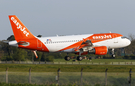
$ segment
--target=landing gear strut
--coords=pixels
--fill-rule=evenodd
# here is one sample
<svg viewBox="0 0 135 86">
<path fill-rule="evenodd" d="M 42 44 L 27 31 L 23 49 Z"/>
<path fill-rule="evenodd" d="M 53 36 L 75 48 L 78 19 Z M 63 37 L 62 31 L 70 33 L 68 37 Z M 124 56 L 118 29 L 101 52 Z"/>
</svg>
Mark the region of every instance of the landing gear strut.
<svg viewBox="0 0 135 86">
<path fill-rule="evenodd" d="M 77 56 L 77 60 L 79 61 L 83 60 L 83 57 L 80 55 L 83 53 L 83 49 L 80 49 L 79 56 Z"/>
</svg>

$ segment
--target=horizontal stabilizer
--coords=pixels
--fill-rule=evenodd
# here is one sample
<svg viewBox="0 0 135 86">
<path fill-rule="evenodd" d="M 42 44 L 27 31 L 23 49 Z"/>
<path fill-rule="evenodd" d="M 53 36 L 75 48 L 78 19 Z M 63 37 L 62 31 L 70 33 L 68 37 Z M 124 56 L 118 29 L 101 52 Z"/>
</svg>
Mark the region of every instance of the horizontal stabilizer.
<svg viewBox="0 0 135 86">
<path fill-rule="evenodd" d="M 8 40 L 2 40 L 2 42 L 6 43 L 10 43 L 9 42 Z"/>
<path fill-rule="evenodd" d="M 21 41 L 16 44 L 20 45 L 27 46 L 29 45 L 29 42 Z"/>
</svg>

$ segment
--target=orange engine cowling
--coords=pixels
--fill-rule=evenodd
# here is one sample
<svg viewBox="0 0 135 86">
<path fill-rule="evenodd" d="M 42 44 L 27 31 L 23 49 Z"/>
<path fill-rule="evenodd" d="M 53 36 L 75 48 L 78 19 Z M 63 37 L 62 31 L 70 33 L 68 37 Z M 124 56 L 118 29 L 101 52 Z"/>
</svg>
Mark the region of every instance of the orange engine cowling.
<svg viewBox="0 0 135 86">
<path fill-rule="evenodd" d="M 98 55 L 103 55 L 107 54 L 108 50 L 109 49 L 105 46 L 101 46 L 99 47 L 95 47 L 91 50 L 88 52 L 91 53 Z"/>
</svg>

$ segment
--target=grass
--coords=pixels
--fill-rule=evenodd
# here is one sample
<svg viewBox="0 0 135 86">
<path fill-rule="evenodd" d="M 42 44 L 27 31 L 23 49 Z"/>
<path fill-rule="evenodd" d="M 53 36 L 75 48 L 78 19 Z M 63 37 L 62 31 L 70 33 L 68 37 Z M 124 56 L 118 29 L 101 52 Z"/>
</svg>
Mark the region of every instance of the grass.
<svg viewBox="0 0 135 86">
<path fill-rule="evenodd" d="M 135 72 L 135 66 L 133 65 L 97 65 L 99 64 L 95 65 L 89 65 L 83 64 L 85 65 L 78 65 L 80 64 L 75 65 L 69 64 L 70 65 L 64 64 L 0 64 L 0 71 L 5 71 L 7 67 L 8 69 L 8 71 L 13 72 L 28 72 L 30 67 L 31 68 L 33 69 L 30 71 L 35 72 L 55 72 L 59 69 L 57 68 L 60 68 L 62 72 L 80 72 L 82 67 L 83 69 L 83 71 L 86 72 L 104 72 L 106 68 L 108 68 L 108 72 L 128 72 L 130 69 L 131 67 L 133 72 L 134 70 Z M 101 63 L 108 62 L 108 63 L 111 62 L 130 62 L 128 63 L 133 62 L 135 62 L 134 60 L 118 59 L 93 59 L 91 62 L 98 63 L 101 62 Z M 63 59 L 55 59 L 54 62 L 67 62 Z M 87 60 L 83 60 L 81 61 L 77 61 L 81 63 L 88 61 L 90 62 L 91 61 Z M 71 59 L 70 63 L 72 61 Z"/>
<path fill-rule="evenodd" d="M 31 84 L 13 84 L 9 83 L 9 84 L 4 83 L 0 83 L 0 86 L 60 86 L 56 84 L 48 85 L 43 85 Z M 72 84 L 74 85 L 68 84 L 70 85 L 61 85 L 64 86 L 78 86 L 80 85 Z M 83 85 L 86 86 L 103 86 L 99 84 L 95 84 L 97 85 Z M 106 85 L 109 86 L 119 86 L 117 85 Z"/>
<path fill-rule="evenodd" d="M 61 71 L 60 74 L 60 81 L 61 85 L 71 86 L 75 86 L 80 85 L 81 68 L 83 68 L 83 83 L 87 86 L 87 85 L 96 86 L 103 86 L 105 83 L 105 71 L 107 67 L 108 69 L 108 75 L 107 73 L 108 79 L 108 86 L 118 86 L 122 85 L 123 86 L 127 86 L 128 84 L 127 77 L 129 77 L 129 71 L 131 67 L 132 69 L 132 81 L 135 81 L 135 66 L 133 65 L 75 65 L 69 64 L 71 65 L 64 64 L 66 65 L 60 64 L 0 64 L 0 80 L 1 82 L 5 82 L 5 76 L 6 72 L 5 71 L 7 67 L 8 69 L 9 83 L 13 83 L 12 84 L 0 83 L 0 86 L 57 86 L 56 83 L 55 76 L 57 75 L 57 71 L 59 67 Z M 93 59 L 92 62 L 130 62 L 134 62 L 134 60 L 115 59 Z M 13 84 L 16 83 L 28 83 L 29 72 L 29 68 L 31 68 L 31 76 L 32 84 Z M 60 60 L 56 59 L 58 60 L 54 60 L 54 62 L 65 62 L 65 60 Z M 81 62 L 90 61 L 88 60 L 84 60 L 82 61 L 78 61 Z M 42 85 L 36 85 L 38 84 L 44 84 Z M 133 85 L 135 84 L 134 82 Z M 72 62 L 71 60 L 70 62 Z M 35 83 L 37 84 L 34 84 Z M 71 85 L 68 85 L 69 84 Z M 115 84 L 117 85 L 114 85 Z"/>
<path fill-rule="evenodd" d="M 29 83 L 28 77 L 29 77 L 28 73 L 20 72 L 9 72 L 8 75 L 9 79 L 8 77 L 8 82 L 13 84 L 14 83 L 23 83 L 21 84 L 15 84 L 12 86 L 16 85 L 15 86 L 19 85 L 17 86 L 24 86 L 24 83 L 25 85 L 26 86 L 38 86 L 40 84 L 40 86 L 46 86 L 44 85 L 51 86 L 55 86 L 57 84 L 57 80 L 56 82 L 55 77 L 58 74 L 55 72 L 48 72 L 40 73 L 42 72 L 35 73 L 31 73 L 31 85 L 29 84 L 25 84 L 25 83 Z M 83 72 L 83 78 L 82 76 L 83 82 L 83 86 L 93 86 L 97 84 L 101 85 L 99 86 L 104 86 L 105 84 L 105 73 L 103 72 Z M 60 72 L 59 82 L 60 86 L 78 86 L 82 83 L 80 83 L 81 77 L 81 73 L 79 72 Z M 128 78 L 129 76 L 128 72 L 125 73 L 109 73 L 107 74 L 107 78 L 108 86 L 128 86 L 127 76 Z M 1 78 L 0 82 L 5 82 L 5 78 L 1 72 L 0 73 L 0 80 Z M 133 80 L 132 85 L 134 86 L 135 84 L 135 73 L 132 73 L 132 82 Z M 4 85 L 0 85 L 1 86 L 6 86 Z M 38 85 L 36 85 L 37 83 Z M 4 81 L 3 79 L 4 78 Z"/>
<path fill-rule="evenodd" d="M 43 85 L 31 84 L 18 84 L 8 83 L 10 84 L 4 83 L 0 83 L 0 86 L 58 86 L 56 84 L 48 85 Z M 70 86 L 72 86 L 71 84 Z"/>
<path fill-rule="evenodd" d="M 59 67 L 61 71 L 64 72 L 80 72 L 81 70 L 82 67 L 83 69 L 83 71 L 86 72 L 104 72 L 106 68 L 108 68 L 108 72 L 128 72 L 130 69 L 131 67 L 133 72 L 135 71 L 135 66 L 133 65 L 70 65 L 56 64 L 58 65 L 54 64 L 56 65 L 48 64 L 0 64 L 0 70 L 1 72 L 6 70 L 7 67 L 8 69 L 8 71 L 13 72 L 28 72 L 30 67 L 32 70 L 30 71 L 35 72 L 57 72 L 57 71 Z"/>
<path fill-rule="evenodd" d="M 91 61 L 96 63 L 103 62 L 135 62 L 135 60 L 121 59 L 92 59 Z M 69 61 L 65 61 L 65 59 L 54 59 L 54 62 L 72 62 L 74 60 L 76 59 L 72 59 Z M 81 61 L 78 62 L 90 62 L 90 60 L 85 60 L 85 59 Z"/>
</svg>

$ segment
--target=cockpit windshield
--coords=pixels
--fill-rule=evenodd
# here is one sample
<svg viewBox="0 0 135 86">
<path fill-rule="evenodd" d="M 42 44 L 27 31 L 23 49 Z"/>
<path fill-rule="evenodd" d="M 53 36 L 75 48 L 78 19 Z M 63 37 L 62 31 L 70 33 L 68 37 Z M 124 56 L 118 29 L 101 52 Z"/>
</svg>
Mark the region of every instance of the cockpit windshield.
<svg viewBox="0 0 135 86">
<path fill-rule="evenodd" d="M 120 38 L 125 39 L 129 39 L 127 37 L 123 36 Z"/>
</svg>

